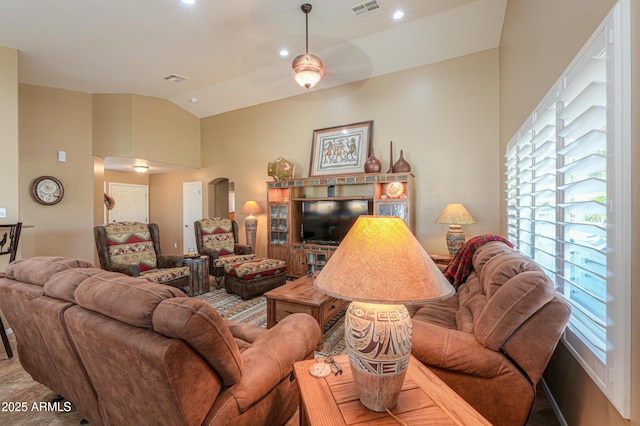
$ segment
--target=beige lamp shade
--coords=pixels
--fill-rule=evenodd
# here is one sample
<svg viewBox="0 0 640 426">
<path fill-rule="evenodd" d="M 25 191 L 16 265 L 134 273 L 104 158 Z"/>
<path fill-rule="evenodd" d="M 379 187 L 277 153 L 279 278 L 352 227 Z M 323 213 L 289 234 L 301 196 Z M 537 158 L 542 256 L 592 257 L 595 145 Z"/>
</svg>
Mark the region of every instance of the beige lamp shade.
<svg viewBox="0 0 640 426">
<path fill-rule="evenodd" d="M 262 211 L 258 204 L 254 201 L 247 201 L 243 206 L 240 212 L 242 214 L 260 214 L 263 212 Z"/>
<path fill-rule="evenodd" d="M 446 298 L 453 294 L 454 290 L 427 253 L 401 219 L 397 217 L 383 216 L 363 216 L 358 218 L 335 252 L 314 280 L 314 286 L 319 290 L 333 297 L 349 300 L 376 303 L 396 304 L 431 301 Z"/>
<path fill-rule="evenodd" d="M 448 204 L 437 219 L 436 219 L 435 223 L 452 224 L 462 225 L 463 224 L 474 224 L 478 222 L 473 218 L 462 204 Z"/>
</svg>

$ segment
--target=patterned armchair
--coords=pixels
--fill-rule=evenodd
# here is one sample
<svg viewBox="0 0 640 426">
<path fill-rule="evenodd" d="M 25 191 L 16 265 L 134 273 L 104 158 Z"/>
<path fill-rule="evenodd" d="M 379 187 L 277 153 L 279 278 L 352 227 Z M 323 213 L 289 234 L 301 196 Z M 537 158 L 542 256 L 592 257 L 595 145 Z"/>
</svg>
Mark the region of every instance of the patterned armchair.
<svg viewBox="0 0 640 426">
<path fill-rule="evenodd" d="M 225 264 L 243 262 L 241 261 L 255 259 L 251 246 L 238 243 L 238 226 L 236 221 L 224 218 L 209 218 L 194 222 L 194 226 L 197 249 L 200 254 L 209 256 L 210 274 L 214 276 L 219 283 L 224 275 L 224 268 Z"/>
<path fill-rule="evenodd" d="M 127 275 L 144 279 L 150 282 L 170 285 L 181 289 L 189 285 L 189 278 L 190 268 L 184 265 L 184 260 L 183 256 L 162 255 L 160 251 L 159 230 L 157 224 L 148 224 L 133 222 L 122 222 L 94 227 L 94 235 L 101 268 L 105 270 L 123 273 Z"/>
</svg>

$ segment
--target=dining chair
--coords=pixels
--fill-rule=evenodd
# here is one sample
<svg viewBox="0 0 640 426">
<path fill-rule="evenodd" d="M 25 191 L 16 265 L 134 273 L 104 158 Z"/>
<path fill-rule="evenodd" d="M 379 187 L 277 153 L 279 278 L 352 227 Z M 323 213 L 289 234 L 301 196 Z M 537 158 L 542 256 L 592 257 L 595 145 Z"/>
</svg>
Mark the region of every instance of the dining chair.
<svg viewBox="0 0 640 426">
<path fill-rule="evenodd" d="M 9 255 L 9 263 L 15 260 L 17 251 L 18 244 L 22 226 L 21 222 L 13 224 L 0 224 L 0 255 Z M 13 353 L 7 336 L 2 318 L 0 316 L 0 338 L 1 338 L 6 352 L 9 359 L 13 357 Z M 0 277 L 4 277 L 4 273 L 0 273 Z"/>
</svg>

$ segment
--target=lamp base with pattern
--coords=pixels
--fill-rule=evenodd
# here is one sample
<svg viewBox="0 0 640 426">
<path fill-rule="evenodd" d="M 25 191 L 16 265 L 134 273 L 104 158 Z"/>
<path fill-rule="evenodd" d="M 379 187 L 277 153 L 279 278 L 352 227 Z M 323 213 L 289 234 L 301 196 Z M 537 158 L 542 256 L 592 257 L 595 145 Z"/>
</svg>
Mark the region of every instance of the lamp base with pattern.
<svg viewBox="0 0 640 426">
<path fill-rule="evenodd" d="M 252 247 L 252 253 L 256 254 L 255 253 L 256 239 L 258 220 L 254 215 L 251 214 L 247 217 L 246 217 L 244 222 L 246 234 L 246 244 Z"/>
<path fill-rule="evenodd" d="M 465 235 L 462 230 L 460 225 L 451 224 L 448 231 L 446 235 L 447 246 L 450 256 L 454 257 L 458 252 L 465 241 Z"/>
<path fill-rule="evenodd" d="M 369 409 L 378 412 L 383 412 L 395 406 L 403 384 L 411 353 L 412 322 L 405 305 L 392 305 L 358 302 L 354 301 L 350 304 L 345 317 L 345 342 L 354 380 L 361 403 Z"/>
</svg>

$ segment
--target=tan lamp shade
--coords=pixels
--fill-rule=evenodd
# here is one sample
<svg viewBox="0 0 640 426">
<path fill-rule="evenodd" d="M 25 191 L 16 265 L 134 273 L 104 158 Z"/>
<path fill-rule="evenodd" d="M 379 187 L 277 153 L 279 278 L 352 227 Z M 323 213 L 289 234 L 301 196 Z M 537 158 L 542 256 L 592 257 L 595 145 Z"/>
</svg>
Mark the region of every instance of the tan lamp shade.
<svg viewBox="0 0 640 426">
<path fill-rule="evenodd" d="M 463 204 L 448 204 L 437 219 L 436 219 L 435 223 L 452 224 L 462 225 L 465 224 L 473 224 L 477 223 L 475 219 L 471 216 L 464 206 Z"/>
<path fill-rule="evenodd" d="M 262 211 L 258 204 L 254 201 L 247 201 L 243 206 L 240 212 L 242 214 L 260 214 L 263 212 Z"/>
<path fill-rule="evenodd" d="M 453 294 L 454 290 L 427 253 L 401 219 L 397 217 L 383 216 L 363 216 L 358 218 L 335 252 L 314 280 L 314 286 L 319 290 L 331 296 L 342 299 L 374 303 L 398 304 L 430 301 L 443 299 Z"/>
</svg>

